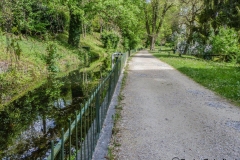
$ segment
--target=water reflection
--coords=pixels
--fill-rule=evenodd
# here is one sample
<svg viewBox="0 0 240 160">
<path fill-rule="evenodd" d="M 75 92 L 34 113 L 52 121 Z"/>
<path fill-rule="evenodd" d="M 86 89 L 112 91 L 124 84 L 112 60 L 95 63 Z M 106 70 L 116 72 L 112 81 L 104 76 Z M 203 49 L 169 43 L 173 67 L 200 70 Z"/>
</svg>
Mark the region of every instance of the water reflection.
<svg viewBox="0 0 240 160">
<path fill-rule="evenodd" d="M 89 75 L 78 71 L 74 71 L 67 76 L 60 78 L 55 78 L 55 76 L 50 76 L 45 84 L 34 90 L 29 92 L 24 96 L 5 107 L 4 111 L 0 111 L 0 159 L 35 159 L 39 158 L 42 159 L 47 149 L 47 147 L 52 139 L 56 140 L 60 135 L 61 128 L 67 128 L 66 119 L 73 116 L 74 110 L 79 109 L 79 105 L 93 87 L 92 83 L 86 83 L 86 80 L 96 79 L 96 75 L 92 74 Z"/>
</svg>

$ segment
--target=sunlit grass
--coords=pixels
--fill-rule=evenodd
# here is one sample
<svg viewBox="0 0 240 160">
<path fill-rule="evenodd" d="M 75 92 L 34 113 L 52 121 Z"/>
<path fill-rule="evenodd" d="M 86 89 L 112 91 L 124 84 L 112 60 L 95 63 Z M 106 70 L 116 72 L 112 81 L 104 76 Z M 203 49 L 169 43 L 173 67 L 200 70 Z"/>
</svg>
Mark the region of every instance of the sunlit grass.
<svg viewBox="0 0 240 160">
<path fill-rule="evenodd" d="M 0 91 L 0 106 L 15 99 L 24 93 L 38 84 L 46 78 L 48 74 L 46 61 L 45 58 L 47 55 L 47 47 L 49 43 L 53 43 L 56 45 L 58 57 L 56 60 L 56 64 L 60 71 L 57 76 L 60 76 L 66 74 L 71 70 L 79 68 L 79 64 L 83 69 L 84 57 L 84 53 L 82 49 L 77 49 L 72 47 L 67 44 L 67 33 L 63 33 L 56 36 L 56 39 L 52 38 L 48 41 L 37 38 L 31 37 L 12 37 L 18 40 L 17 41 L 21 49 L 20 61 L 16 61 L 14 54 L 7 51 L 6 35 L 0 34 L 0 65 L 7 64 L 9 67 L 5 67 L 7 71 L 0 72 Z M 83 39 L 81 39 L 81 46 L 90 46 L 90 52 L 85 53 L 95 57 L 94 61 L 90 61 L 91 64 L 82 71 L 90 72 L 102 72 L 106 60 L 109 56 L 104 48 L 103 49 L 101 43 L 99 40 L 100 34 L 95 35 L 88 35 Z M 13 71 L 9 70 L 11 65 L 16 68 Z"/>
<path fill-rule="evenodd" d="M 236 64 L 230 63 L 207 61 L 200 59 L 197 58 L 193 56 L 184 55 L 181 57 L 178 56 L 178 54 L 168 54 L 167 52 L 163 52 L 155 51 L 156 52 L 152 52 L 154 56 L 169 64 L 178 70 L 194 80 L 200 84 L 222 96 L 230 100 L 239 105 L 240 105 L 240 69 Z"/>
</svg>

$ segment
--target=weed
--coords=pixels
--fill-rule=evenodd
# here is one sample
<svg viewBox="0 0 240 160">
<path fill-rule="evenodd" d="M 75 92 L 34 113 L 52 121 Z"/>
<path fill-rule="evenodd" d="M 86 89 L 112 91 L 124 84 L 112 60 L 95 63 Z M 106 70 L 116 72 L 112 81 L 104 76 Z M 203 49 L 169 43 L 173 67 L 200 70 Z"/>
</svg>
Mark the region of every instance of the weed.
<svg viewBox="0 0 240 160">
<path fill-rule="evenodd" d="M 114 160 L 113 151 L 113 147 L 108 147 L 108 156 L 106 157 L 105 158 L 109 160 Z"/>
</svg>

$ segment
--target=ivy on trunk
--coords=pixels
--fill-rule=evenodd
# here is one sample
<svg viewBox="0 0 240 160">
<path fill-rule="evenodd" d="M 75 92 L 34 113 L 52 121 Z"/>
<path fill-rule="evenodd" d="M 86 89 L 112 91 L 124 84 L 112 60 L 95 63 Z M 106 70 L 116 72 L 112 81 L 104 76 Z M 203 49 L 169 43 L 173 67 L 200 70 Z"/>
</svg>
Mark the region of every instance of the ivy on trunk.
<svg viewBox="0 0 240 160">
<path fill-rule="evenodd" d="M 80 40 L 81 26 L 81 18 L 78 13 L 76 13 L 72 10 L 70 10 L 70 17 L 69 32 L 68 42 L 71 46 L 76 47 L 80 46 L 79 45 Z"/>
</svg>

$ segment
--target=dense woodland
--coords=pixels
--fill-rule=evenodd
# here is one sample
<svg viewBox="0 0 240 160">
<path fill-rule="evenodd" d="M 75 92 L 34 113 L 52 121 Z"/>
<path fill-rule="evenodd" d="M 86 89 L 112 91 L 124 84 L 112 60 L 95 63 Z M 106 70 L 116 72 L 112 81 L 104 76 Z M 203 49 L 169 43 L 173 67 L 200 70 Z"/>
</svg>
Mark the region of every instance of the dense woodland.
<svg viewBox="0 0 240 160">
<path fill-rule="evenodd" d="M 1 101 L 8 98 L 5 91 L 34 81 L 38 78 L 53 72 L 62 72 L 67 71 L 68 67 L 78 64 L 87 64 L 89 57 L 94 57 L 102 60 L 104 65 L 110 65 L 107 62 L 111 54 L 116 51 L 124 52 L 138 48 L 148 48 L 155 51 L 155 46 L 160 46 L 164 45 L 176 51 L 180 56 L 183 54 L 190 54 L 205 59 L 211 59 L 212 56 L 216 56 L 215 60 L 222 62 L 228 62 L 238 64 L 240 63 L 240 47 L 239 43 L 240 29 L 240 2 L 236 0 L 131 0 L 50 0 L 0 0 L 0 79 Z M 100 40 L 95 44 L 90 43 L 95 40 Z M 87 39 L 88 35 L 92 38 Z"/>
</svg>

